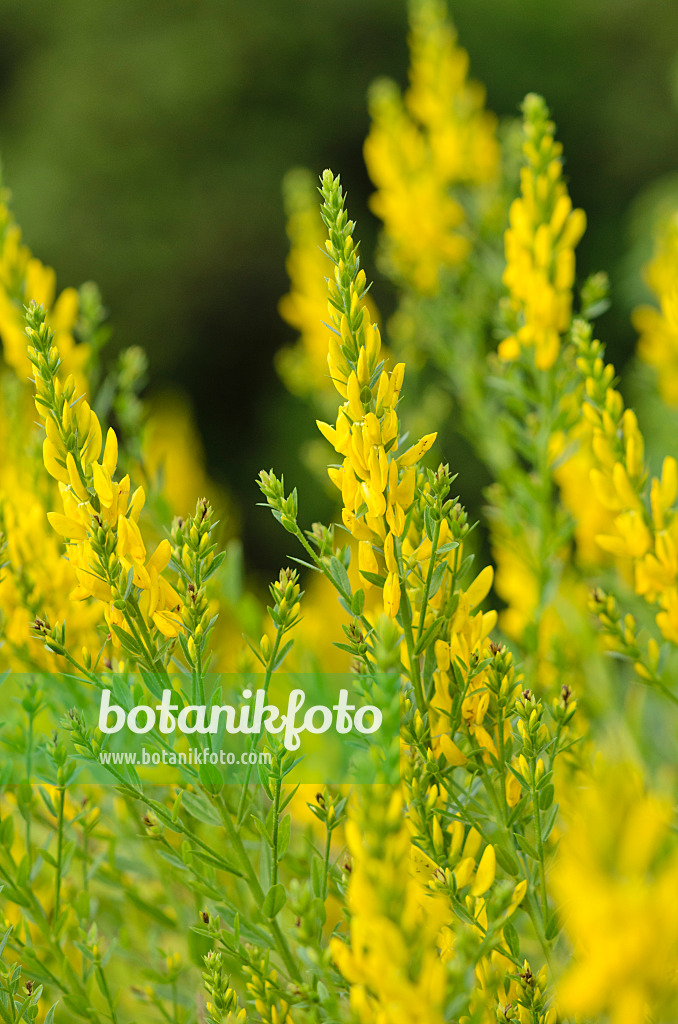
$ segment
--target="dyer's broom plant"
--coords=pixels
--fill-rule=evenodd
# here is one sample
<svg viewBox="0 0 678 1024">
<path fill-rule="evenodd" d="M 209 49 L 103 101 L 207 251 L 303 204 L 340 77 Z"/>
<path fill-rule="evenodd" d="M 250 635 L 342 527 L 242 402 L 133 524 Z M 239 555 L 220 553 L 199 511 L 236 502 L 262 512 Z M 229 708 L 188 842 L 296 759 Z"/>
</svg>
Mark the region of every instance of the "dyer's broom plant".
<svg viewBox="0 0 678 1024">
<path fill-rule="evenodd" d="M 291 285 L 280 312 L 301 336 L 277 361 L 285 383 L 322 415 L 312 463 L 324 464 L 337 504 L 330 524 L 306 522 L 303 496 L 270 469 L 257 479 L 263 502 L 297 546 L 271 585 L 269 607 L 244 585 L 237 546 L 218 521 L 224 500 L 208 483 L 194 430 L 179 409 L 160 417 L 137 396 L 145 374 L 144 354 L 130 349 L 111 367 L 101 298 L 92 284 L 56 295 L 55 278 L 25 247 L 4 193 L 0 207 L 0 439 L 0 651 L 7 718 L 0 732 L 0 1016 L 3 1021 L 326 1024 L 673 1023 L 678 1011 L 678 844 L 675 819 L 678 592 L 676 452 L 662 453 L 623 398 L 591 323 L 609 302 L 603 274 L 577 284 L 574 253 L 586 221 L 569 199 L 554 125 L 541 97 L 525 98 L 522 125 L 495 122 L 439 0 L 410 3 L 411 80 L 405 95 L 383 80 L 370 93 L 371 128 L 364 150 L 383 230 L 378 263 L 398 289 L 398 307 L 385 329 L 380 323 L 339 177 L 325 170 L 318 195 L 303 170 L 287 178 Z M 219 709 L 235 686 L 245 716 L 254 690 L 267 702 L 306 679 L 333 705 L 337 672 L 345 693 L 380 715 L 378 743 L 352 741 L 350 767 L 337 776 L 323 734 L 313 779 L 280 733 L 251 727 L 233 775 L 216 767 L 225 734 L 190 728 L 191 759 L 169 729 L 142 730 L 149 762 L 119 756 L 108 720 L 90 713 L 104 693 L 116 719 L 166 698 L 178 719 Z M 661 227 L 646 279 L 659 305 L 636 311 L 640 357 L 658 370 L 659 401 L 676 405 L 675 219 Z M 479 524 L 465 506 L 471 483 L 455 471 L 457 437 L 463 436 L 493 478 Z"/>
</svg>

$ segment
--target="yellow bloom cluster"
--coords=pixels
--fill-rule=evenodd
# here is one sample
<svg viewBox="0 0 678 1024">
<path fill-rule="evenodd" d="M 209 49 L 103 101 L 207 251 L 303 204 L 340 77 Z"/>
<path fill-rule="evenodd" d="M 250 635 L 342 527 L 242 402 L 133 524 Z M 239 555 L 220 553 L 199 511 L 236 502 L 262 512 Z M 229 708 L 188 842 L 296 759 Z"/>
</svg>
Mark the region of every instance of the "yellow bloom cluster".
<svg viewBox="0 0 678 1024">
<path fill-rule="evenodd" d="M 400 540 L 405 526 L 405 515 L 414 499 L 416 465 L 435 441 L 436 434 L 431 432 L 398 456 L 399 424 L 396 408 L 404 378 L 404 364 L 400 363 L 389 373 L 380 359 L 381 341 L 378 326 L 371 324 L 365 300 L 366 278 L 359 264 L 352 236 L 353 222 L 348 220 L 339 179 L 326 170 L 323 176 L 324 219 L 330 233 L 326 246 L 335 268 L 333 279 L 329 279 L 329 310 L 331 330 L 328 361 L 332 381 L 345 402 L 340 406 L 335 427 L 318 420 L 319 430 L 343 458 L 341 466 L 329 468 L 330 479 L 342 493 L 343 505 L 342 516 L 345 527 L 359 542 L 359 563 L 361 571 L 376 574 L 378 569 L 375 547 L 383 553 L 387 574 L 384 590 L 384 610 L 393 619 L 398 613 L 401 593 L 399 555 Z"/>
<path fill-rule="evenodd" d="M 440 268 L 457 266 L 465 260 L 470 247 L 463 205 L 452 193 L 454 185 L 487 183 L 497 177 L 499 153 L 495 135 L 495 118 L 484 110 L 484 89 L 477 83 L 468 81 L 468 55 L 456 44 L 456 33 L 446 17 L 445 4 L 439 0 L 412 0 L 410 7 L 410 86 L 403 99 L 395 83 L 381 81 L 374 86 L 370 97 L 371 128 L 364 147 L 365 163 L 377 190 L 371 201 L 372 210 L 385 222 L 384 256 L 393 273 L 423 294 L 438 291 Z"/>
<path fill-rule="evenodd" d="M 642 359 L 657 369 L 660 392 L 666 403 L 672 406 L 678 406 L 678 213 L 664 225 L 657 238 L 654 256 L 644 270 L 645 281 L 659 302 L 659 309 L 651 306 L 641 306 L 634 311 L 633 323 L 639 334 L 638 353 Z"/>
<path fill-rule="evenodd" d="M 577 957 L 559 987 L 560 1012 L 592 1019 L 608 1019 L 615 1024 L 636 1024 L 643 1020 L 674 1020 L 678 1011 L 678 988 L 675 977 L 678 946 L 678 849 L 671 833 L 671 803 L 645 791 L 639 771 L 631 765 L 598 763 L 592 779 L 582 782 L 570 796 L 571 817 L 553 871 L 552 883 L 563 908 L 565 927 Z"/>
<path fill-rule="evenodd" d="M 170 561 L 171 547 L 168 540 L 163 540 L 149 559 L 137 521 L 145 500 L 144 489 L 138 488 L 130 497 L 130 479 L 127 475 L 119 482 L 114 481 L 118 458 L 118 441 L 114 431 L 109 429 L 102 452 L 102 433 L 98 418 L 83 396 L 78 396 L 72 375 L 62 382 L 58 374 L 60 358 L 53 334 L 46 325 L 44 313 L 39 307 L 32 307 L 27 319 L 28 355 L 33 366 L 37 409 L 45 424 L 46 436 L 43 443 L 43 460 L 48 473 L 58 482 L 64 512 L 50 512 L 48 517 L 53 529 L 67 540 L 67 555 L 76 572 L 78 584 L 70 596 L 74 601 L 95 597 L 106 605 L 106 617 L 114 638 L 120 639 L 120 631 L 142 630 L 141 638 L 135 637 L 153 663 L 153 648 L 147 637 L 148 626 L 154 626 L 164 637 L 175 637 L 181 628 L 181 601 L 178 594 L 162 574 Z M 133 587 L 141 588 L 141 603 L 136 606 L 137 622 L 135 626 L 126 611 L 127 603 L 134 600 Z"/>
<path fill-rule="evenodd" d="M 673 456 L 664 458 L 661 476 L 651 478 L 649 490 L 649 511 L 645 501 L 648 477 L 644 456 L 644 442 L 634 411 L 624 407 L 622 396 L 614 387 L 614 367 L 603 362 L 603 347 L 592 338 L 590 326 L 578 321 L 574 339 L 579 351 L 578 366 L 584 378 L 585 396 L 583 414 L 592 428 L 592 451 L 595 457 L 595 466 L 591 471 L 591 481 L 597 501 L 612 514 L 612 530 L 595 538 L 602 549 L 623 560 L 630 569 L 636 591 L 650 603 L 660 605 L 656 620 L 663 637 L 678 645 L 678 511 L 675 506 L 678 495 L 678 464 Z"/>
<path fill-rule="evenodd" d="M 363 787 L 359 799 L 353 800 L 346 828 L 346 840 L 352 860 L 348 899 L 350 914 L 350 946 L 337 937 L 330 940 L 330 951 L 341 973 L 351 984 L 351 1005 L 361 1024 L 443 1024 L 446 982 L 446 970 L 438 948 L 441 930 L 450 918 L 445 900 L 428 895 L 411 871 L 410 835 L 403 812 L 403 790 L 384 786 Z"/>
<path fill-rule="evenodd" d="M 573 208 L 562 174 L 562 147 L 554 138 L 554 124 L 549 120 L 548 111 L 541 97 L 531 94 L 524 100 L 525 131 L 526 137 L 523 148 L 527 161 L 521 172 L 521 196 L 512 203 L 509 215 L 509 227 L 505 234 L 506 268 L 503 279 L 509 291 L 511 310 L 517 320 L 514 332 L 499 345 L 499 357 L 507 361 L 516 359 L 522 348 L 534 347 L 536 366 L 540 369 L 550 369 L 558 356 L 561 335 L 570 327 L 575 263 L 574 250 L 585 229 L 585 213 Z"/>
<path fill-rule="evenodd" d="M 6 371 L 0 375 L 0 445 L 3 455 L 0 465 L 0 534 L 5 549 L 0 561 L 6 563 L 0 574 L 0 626 L 6 663 L 14 668 L 30 667 L 53 668 L 55 660 L 53 654 L 31 642 L 31 626 L 39 616 L 43 622 L 63 621 L 68 613 L 71 637 L 78 646 L 96 642 L 96 611 L 85 605 L 71 610 L 68 595 L 76 584 L 75 571 L 62 557 L 60 543 L 48 526 L 45 516 L 53 497 L 37 468 L 39 457 L 35 438 L 35 409 L 23 384 L 30 371 L 24 331 L 23 304 L 35 300 L 48 309 L 48 320 L 63 351 L 63 366 L 84 386 L 83 369 L 89 357 L 89 345 L 75 342 L 73 334 L 79 311 L 78 293 L 72 288 L 65 289 L 55 301 L 55 272 L 42 264 L 21 240 L 21 233 L 9 208 L 6 190 L 0 196 L 0 338 L 4 362 L 16 372 Z"/>
</svg>

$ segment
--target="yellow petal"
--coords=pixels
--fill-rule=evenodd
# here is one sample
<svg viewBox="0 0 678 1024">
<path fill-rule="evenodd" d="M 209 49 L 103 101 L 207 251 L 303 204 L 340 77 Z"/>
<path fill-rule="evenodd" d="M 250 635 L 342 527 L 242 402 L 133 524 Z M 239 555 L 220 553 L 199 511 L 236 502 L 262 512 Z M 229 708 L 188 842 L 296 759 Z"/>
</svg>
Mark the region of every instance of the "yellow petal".
<svg viewBox="0 0 678 1024">
<path fill-rule="evenodd" d="M 494 881 L 496 868 L 496 857 L 493 845 L 488 845 L 485 850 L 479 863 L 474 882 L 471 891 L 472 895 L 476 896 L 480 896 L 486 893 Z"/>
<path fill-rule="evenodd" d="M 433 432 L 423 437 L 398 458 L 398 463 L 400 468 L 408 468 L 418 463 L 425 453 L 431 448 L 437 437 L 437 433 Z"/>
<path fill-rule="evenodd" d="M 118 454 L 118 441 L 114 430 L 109 428 L 107 435 L 102 462 L 108 472 L 110 477 L 113 477 L 117 466 Z"/>
</svg>

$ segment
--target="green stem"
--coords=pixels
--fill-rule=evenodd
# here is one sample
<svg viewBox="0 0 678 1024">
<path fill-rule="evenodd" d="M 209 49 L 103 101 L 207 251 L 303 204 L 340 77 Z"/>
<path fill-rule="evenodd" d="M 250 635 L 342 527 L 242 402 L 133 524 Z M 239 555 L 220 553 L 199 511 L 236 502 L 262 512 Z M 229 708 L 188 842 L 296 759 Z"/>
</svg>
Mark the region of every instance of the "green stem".
<svg viewBox="0 0 678 1024">
<path fill-rule="evenodd" d="M 105 996 L 110 1011 L 113 1024 L 117 1024 L 117 1018 L 111 996 L 107 981 L 106 980 L 105 973 L 100 963 L 97 963 L 97 972 L 101 986 Z"/>
<path fill-rule="evenodd" d="M 323 901 L 327 900 L 329 885 L 329 867 L 331 848 L 331 843 L 332 831 L 328 826 L 327 831 L 324 858 L 323 885 Z"/>
<path fill-rule="evenodd" d="M 31 713 L 29 717 L 26 757 L 26 769 L 27 785 L 31 786 L 32 761 L 33 739 L 33 714 Z M 27 802 L 26 811 L 25 827 L 26 835 L 26 855 L 28 859 L 29 867 L 29 875 L 32 864 L 31 834 L 32 814 L 32 787 L 31 789 L 31 800 Z"/>
<path fill-rule="evenodd" d="M 267 698 L 270 681 L 280 645 L 282 637 L 282 629 L 277 627 L 274 643 L 267 664 L 263 683 L 264 695 L 264 702 Z M 248 763 L 247 767 L 246 776 L 241 792 L 236 819 L 236 824 L 239 828 L 244 816 L 248 791 L 252 770 L 252 765 Z M 255 744 L 255 736 L 251 733 L 248 748 L 249 752 L 253 751 Z"/>
<path fill-rule="evenodd" d="M 426 614 L 431 583 L 435 565 L 435 560 L 441 527 L 441 520 L 437 519 L 435 524 L 431 552 L 423 594 L 419 623 L 417 633 L 417 645 L 423 633 Z"/>
<path fill-rule="evenodd" d="M 536 834 L 536 846 L 538 858 L 542 911 L 542 915 L 545 929 L 548 922 L 548 903 L 545 872 L 545 858 L 541 830 L 541 814 L 536 784 L 536 757 L 531 757 L 530 762 L 530 788 Z"/>
<path fill-rule="evenodd" d="M 401 618 L 406 644 L 410 669 L 410 678 L 414 689 L 417 706 L 421 714 L 425 713 L 426 706 L 421 677 L 419 659 L 415 654 L 415 645 L 412 626 L 411 608 L 404 578 L 402 557 L 401 543 L 398 539 L 396 546 L 396 552 L 401 588 L 401 597 L 400 608 Z"/>
<path fill-rule="evenodd" d="M 55 903 L 54 922 L 56 923 L 58 919 L 60 910 L 60 901 L 63 852 L 63 831 L 65 799 L 65 787 L 61 786 L 59 790 L 57 846 L 57 857 L 55 887 Z"/>
<path fill-rule="evenodd" d="M 504 709 L 503 705 L 499 704 L 498 713 L 498 721 L 497 725 L 498 731 L 498 745 L 501 779 L 502 802 L 504 813 L 504 822 L 508 822 L 509 812 L 508 803 L 506 793 L 506 762 L 505 751 L 504 728 Z"/>
<path fill-rule="evenodd" d="M 272 852 L 271 885 L 277 885 L 278 875 L 278 844 L 280 811 L 281 779 L 278 775 L 275 780 L 273 808 L 272 839 Z"/>
<path fill-rule="evenodd" d="M 220 797 L 218 804 L 222 819 L 230 842 L 243 870 L 245 880 L 260 911 L 265 897 L 258 878 L 242 841 L 240 834 L 233 821 L 224 800 Z M 276 946 L 287 968 L 289 974 L 292 979 L 298 982 L 302 980 L 299 970 L 293 958 L 287 942 L 279 926 L 275 920 L 270 920 L 269 925 Z"/>
</svg>

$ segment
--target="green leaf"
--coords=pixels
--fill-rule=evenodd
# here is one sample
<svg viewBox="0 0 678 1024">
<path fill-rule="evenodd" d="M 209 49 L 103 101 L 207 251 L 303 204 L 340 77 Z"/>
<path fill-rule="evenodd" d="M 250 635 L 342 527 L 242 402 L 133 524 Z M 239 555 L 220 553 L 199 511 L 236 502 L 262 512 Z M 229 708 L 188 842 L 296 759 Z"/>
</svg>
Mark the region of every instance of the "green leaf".
<svg viewBox="0 0 678 1024">
<path fill-rule="evenodd" d="M 357 616 L 363 615 L 362 614 L 365 602 L 365 595 L 363 589 L 358 589 L 353 596 L 351 604 L 352 608 L 352 613 Z"/>
<path fill-rule="evenodd" d="M 546 926 L 545 933 L 546 939 L 550 941 L 558 935 L 560 928 L 557 913 L 554 911 L 551 915 Z"/>
<path fill-rule="evenodd" d="M 13 929 L 13 925 L 10 925 L 0 941 L 0 956 L 2 956 L 5 946 Z"/>
<path fill-rule="evenodd" d="M 268 845 L 268 846 L 272 848 L 273 842 L 271 834 L 264 821 L 252 814 L 250 818 L 256 829 Z"/>
<path fill-rule="evenodd" d="M 220 793 L 223 786 L 223 779 L 216 765 L 208 764 L 202 764 L 199 769 L 199 777 L 202 784 L 209 793 L 216 796 Z"/>
<path fill-rule="evenodd" d="M 332 556 L 330 560 L 329 569 L 331 577 L 343 590 L 346 595 L 351 596 L 351 588 L 350 583 L 346 569 L 336 556 Z"/>
<path fill-rule="evenodd" d="M 518 957 L 520 950 L 520 943 L 517 931 L 514 925 L 509 921 L 504 925 L 503 932 L 504 938 L 510 951 L 514 957 Z"/>
<path fill-rule="evenodd" d="M 265 897 L 262 907 L 262 913 L 270 919 L 274 919 L 280 912 L 283 908 L 286 902 L 286 895 L 284 886 L 281 882 L 270 888 Z"/>
<path fill-rule="evenodd" d="M 435 569 L 432 576 L 429 592 L 429 599 L 433 598 L 437 593 L 443 581 L 448 568 L 447 562 L 443 561 Z"/>
<path fill-rule="evenodd" d="M 273 671 L 277 670 L 281 665 L 286 656 L 289 652 L 294 644 L 294 640 L 290 638 L 279 651 L 276 657 L 275 663 L 272 667 Z"/>
<path fill-rule="evenodd" d="M 386 581 L 386 577 L 360 569 L 360 575 L 369 582 L 378 587 L 383 588 Z"/>
<path fill-rule="evenodd" d="M 528 841 L 524 836 L 518 833 L 514 833 L 518 845 L 522 851 L 529 856 L 532 860 L 537 861 L 539 860 L 536 850 Z"/>
<path fill-rule="evenodd" d="M 546 843 L 551 833 L 556 821 L 559 808 L 559 804 L 554 804 L 546 816 L 542 825 L 542 841 Z"/>
</svg>

